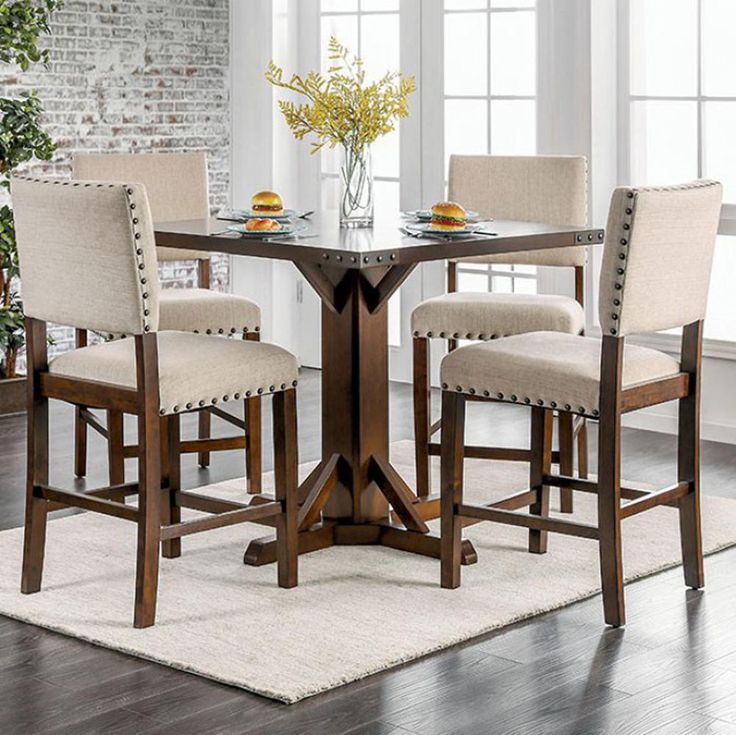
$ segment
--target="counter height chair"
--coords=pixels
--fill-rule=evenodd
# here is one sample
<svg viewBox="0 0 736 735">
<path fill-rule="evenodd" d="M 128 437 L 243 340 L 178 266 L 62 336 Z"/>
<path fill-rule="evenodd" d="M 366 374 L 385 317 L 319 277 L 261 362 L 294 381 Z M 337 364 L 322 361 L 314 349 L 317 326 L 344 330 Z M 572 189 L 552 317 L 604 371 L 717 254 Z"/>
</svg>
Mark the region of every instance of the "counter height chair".
<svg viewBox="0 0 736 735">
<path fill-rule="evenodd" d="M 154 222 L 175 221 L 209 217 L 207 158 L 204 152 L 186 153 L 120 154 L 76 154 L 73 158 L 73 178 L 86 180 L 131 181 L 142 183 L 146 187 Z M 158 261 L 197 261 L 199 288 L 166 288 L 160 292 L 160 329 L 235 336 L 257 341 L 260 336 L 260 306 L 247 298 L 210 290 L 211 252 L 158 247 Z M 200 466 L 209 466 L 211 451 L 245 448 L 246 455 L 246 483 L 249 493 L 259 493 L 261 489 L 261 416 L 260 397 L 245 400 L 244 421 L 215 406 L 209 406 L 198 414 L 198 440 L 182 442 L 184 453 L 197 453 Z M 86 406 L 76 409 L 75 430 L 75 471 L 78 476 L 86 475 L 87 428 L 92 427 L 107 439 L 111 484 L 124 483 L 124 457 L 136 456 L 136 446 L 124 446 L 122 415 L 108 413 L 107 426 L 103 426 Z M 213 414 L 241 429 L 241 435 L 211 440 L 211 418 Z M 79 347 L 87 345 L 87 331 L 77 329 L 76 342 Z"/>
<path fill-rule="evenodd" d="M 529 528 L 529 552 L 545 553 L 549 531 L 598 540 L 605 621 L 614 627 L 625 623 L 622 560 L 621 520 L 662 504 L 678 508 L 685 583 L 699 589 L 704 583 L 699 504 L 699 421 L 703 324 L 722 195 L 722 185 L 709 181 L 659 188 L 617 188 L 611 201 L 600 281 L 599 317 L 603 334 L 602 340 L 551 331 L 529 333 L 459 348 L 442 361 L 441 586 L 451 588 L 460 586 L 461 526 L 486 520 Z M 530 490 L 488 505 L 470 505 L 463 500 L 463 442 L 465 401 L 475 395 L 494 396 L 497 400 L 529 405 L 532 411 Z M 679 402 L 677 483 L 665 489 L 652 491 L 620 486 L 621 420 L 624 413 L 672 400 Z M 551 473 L 551 424 L 553 411 L 598 420 L 598 482 Z M 549 485 L 597 494 L 597 524 L 549 516 Z M 684 326 L 679 359 L 653 349 L 623 343 L 628 335 L 669 329 Z M 517 512 L 528 505 L 529 513 Z"/>
<path fill-rule="evenodd" d="M 242 522 L 258 522 L 277 526 L 278 585 L 291 588 L 297 584 L 297 521 L 296 360 L 289 352 L 272 345 L 177 331 L 160 331 L 158 268 L 151 216 L 144 187 L 136 183 L 77 182 L 14 178 L 12 186 L 28 340 L 28 470 L 21 592 L 36 593 L 41 587 L 47 514 L 60 508 L 77 507 L 134 522 L 138 528 L 134 626 L 147 627 L 155 622 L 160 545 L 166 557 L 179 557 L 181 536 Z M 276 498 L 249 505 L 182 491 L 179 482 L 179 422 L 181 414 L 224 400 L 273 393 Z M 138 417 L 138 481 L 79 493 L 49 486 L 48 398 Z M 80 329 L 131 335 L 126 338 L 77 349 L 48 360 L 45 327 L 48 321 Z M 167 429 L 169 477 L 162 486 L 162 425 Z M 182 507 L 213 514 L 182 520 Z M 138 495 L 137 507 L 124 502 L 127 495 Z"/>
<path fill-rule="evenodd" d="M 441 445 L 430 438 L 441 427 L 431 419 L 429 339 L 447 339 L 451 352 L 459 339 L 490 340 L 515 334 L 541 330 L 577 335 L 583 332 L 585 322 L 583 308 L 586 246 L 523 252 L 450 260 L 447 272 L 447 293 L 421 303 L 412 314 L 415 429 L 415 454 L 418 495 L 430 493 L 430 456 L 439 454 Z M 450 157 L 448 198 L 487 217 L 582 227 L 587 226 L 587 168 L 585 158 L 572 156 L 454 156 Z M 574 269 L 575 298 L 554 295 L 457 292 L 457 263 L 473 263 L 546 266 Z M 573 447 L 576 435 L 578 443 L 578 475 L 587 478 L 587 433 L 584 418 L 560 413 L 559 418 L 559 453 L 554 453 L 564 475 L 573 473 Z M 528 449 L 466 446 L 467 457 L 528 462 L 531 456 Z M 561 489 L 561 509 L 566 512 L 572 512 L 572 493 L 567 489 Z M 475 400 L 486 400 L 481 394 Z"/>
</svg>

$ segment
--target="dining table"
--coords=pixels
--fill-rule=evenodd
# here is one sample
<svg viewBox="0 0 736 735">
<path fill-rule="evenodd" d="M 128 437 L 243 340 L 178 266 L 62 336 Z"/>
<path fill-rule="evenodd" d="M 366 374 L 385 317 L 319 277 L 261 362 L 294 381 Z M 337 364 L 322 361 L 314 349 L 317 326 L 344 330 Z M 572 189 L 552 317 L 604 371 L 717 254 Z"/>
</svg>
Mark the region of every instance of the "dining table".
<svg viewBox="0 0 736 735">
<path fill-rule="evenodd" d="M 493 220 L 484 223 L 480 232 L 457 238 L 410 232 L 401 214 L 378 216 L 372 228 L 340 228 L 337 211 L 322 211 L 304 221 L 308 230 L 292 236 L 242 236 L 227 229 L 228 223 L 216 217 L 154 224 L 156 245 L 163 246 L 291 261 L 321 299 L 321 433 L 321 459 L 299 487 L 299 554 L 339 545 L 378 545 L 438 558 L 440 554 L 440 537 L 432 532 L 426 522 L 440 516 L 439 494 L 417 495 L 389 460 L 389 370 L 388 301 L 417 266 L 430 261 L 603 243 L 604 231 L 530 222 Z M 246 564 L 261 565 L 276 561 L 275 535 L 252 540 L 243 555 Z M 463 541 L 462 563 L 474 563 L 477 557 L 470 540 Z M 264 496 L 253 496 L 252 503 L 265 502 Z"/>
</svg>

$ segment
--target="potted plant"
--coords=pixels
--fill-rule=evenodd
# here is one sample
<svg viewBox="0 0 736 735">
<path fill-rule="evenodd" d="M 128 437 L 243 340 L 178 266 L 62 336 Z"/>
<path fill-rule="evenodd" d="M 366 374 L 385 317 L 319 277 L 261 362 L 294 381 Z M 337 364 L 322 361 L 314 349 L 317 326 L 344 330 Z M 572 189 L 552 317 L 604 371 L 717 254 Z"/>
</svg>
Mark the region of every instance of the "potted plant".
<svg viewBox="0 0 736 735">
<path fill-rule="evenodd" d="M 312 132 L 318 140 L 312 143 L 312 153 L 316 153 L 326 145 L 333 148 L 339 145 L 342 153 L 340 173 L 340 225 L 346 227 L 370 227 L 373 223 L 373 182 L 370 145 L 381 136 L 393 132 L 397 118 L 408 117 L 408 95 L 417 89 L 414 77 L 404 77 L 398 72 L 389 72 L 376 81 L 366 82 L 362 59 L 353 55 L 333 36 L 329 42 L 329 57 L 331 64 L 326 77 L 316 72 L 310 72 L 304 77 L 295 74 L 286 82 L 282 68 L 270 61 L 265 77 L 272 85 L 298 94 L 308 100 L 301 104 L 283 100 L 279 102 L 280 109 L 295 138 L 300 140 Z"/>
<path fill-rule="evenodd" d="M 18 357 L 25 342 L 23 310 L 19 288 L 19 273 L 12 208 L 8 201 L 11 174 L 20 165 L 32 159 L 49 160 L 56 147 L 40 125 L 43 108 L 35 92 L 24 92 L 13 98 L 0 98 L 0 196 L 5 200 L 0 209 L 0 415 L 23 410 L 25 403 L 24 378 L 17 376 Z M 62 0 L 7 0 L 0 5 L 0 62 L 17 65 L 24 72 L 34 63 L 48 64 L 49 50 L 39 48 L 39 40 L 50 31 L 49 22 L 52 13 L 62 5 Z"/>
</svg>

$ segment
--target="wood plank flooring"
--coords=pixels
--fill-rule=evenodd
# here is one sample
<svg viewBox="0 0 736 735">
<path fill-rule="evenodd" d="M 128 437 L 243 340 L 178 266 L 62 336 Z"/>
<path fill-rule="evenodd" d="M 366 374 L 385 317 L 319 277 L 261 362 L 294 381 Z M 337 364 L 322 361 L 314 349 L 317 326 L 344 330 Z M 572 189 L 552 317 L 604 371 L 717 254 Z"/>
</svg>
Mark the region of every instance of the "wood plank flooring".
<svg viewBox="0 0 736 735">
<path fill-rule="evenodd" d="M 598 596 L 289 707 L 257 696 L 0 617 L 0 734 L 30 733 L 226 735 L 462 735 L 611 734 L 631 735 L 736 734 L 736 549 L 706 558 L 707 591 L 697 593 L 684 589 L 679 568 L 627 586 L 628 626 L 618 630 L 604 629 Z M 22 525 L 25 456 L 23 416 L 0 419 L 0 529 Z M 644 431 L 624 430 L 624 477 L 666 485 L 674 479 L 675 439 Z M 527 413 L 515 406 L 469 406 L 468 436 L 474 443 L 501 437 L 510 445 L 527 442 Z M 319 451 L 319 373 L 306 370 L 299 387 L 300 455 L 303 461 L 317 458 Z M 703 488 L 706 493 L 736 497 L 736 447 L 703 443 Z M 67 406 L 52 406 L 52 483 L 68 484 L 71 473 L 72 413 Z M 243 459 L 240 451 L 214 455 L 209 471 L 198 470 L 193 456 L 185 459 L 182 477 L 185 488 L 243 475 Z M 392 440 L 411 438 L 411 389 L 395 383 L 392 387 Z M 105 482 L 106 460 L 102 442 L 94 435 L 90 441 L 89 485 L 101 485 Z M 268 430 L 265 436 L 265 467 L 270 470 L 272 449 Z M 267 400 L 263 426 L 271 425 Z M 226 434 L 231 430 L 216 420 L 216 428 Z M 187 421 L 183 431 L 194 432 L 194 422 Z M 133 424 L 126 428 L 134 440 Z"/>
</svg>

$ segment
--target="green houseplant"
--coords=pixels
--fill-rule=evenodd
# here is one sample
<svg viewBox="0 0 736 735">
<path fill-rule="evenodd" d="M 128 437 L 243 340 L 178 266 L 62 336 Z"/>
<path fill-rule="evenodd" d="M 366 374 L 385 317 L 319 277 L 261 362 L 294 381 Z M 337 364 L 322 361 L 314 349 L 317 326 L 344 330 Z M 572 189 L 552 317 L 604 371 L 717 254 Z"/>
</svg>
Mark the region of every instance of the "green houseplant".
<svg viewBox="0 0 736 735">
<path fill-rule="evenodd" d="M 6 201 L 0 208 L 0 413 L 6 408 L 14 409 L 9 399 L 3 399 L 3 393 L 9 392 L 11 380 L 16 377 L 18 355 L 25 342 L 22 304 L 18 286 L 18 259 L 16 247 L 12 208 L 7 202 L 10 189 L 10 175 L 20 165 L 32 159 L 49 160 L 56 148 L 39 123 L 44 109 L 35 92 L 24 92 L 14 97 L 0 97 L 0 190 L 0 195 Z M 18 66 L 22 72 L 35 63 L 48 64 L 49 51 L 38 46 L 41 38 L 50 32 L 49 23 L 52 13 L 63 5 L 63 0 L 7 0 L 0 5 L 0 62 Z"/>
</svg>

